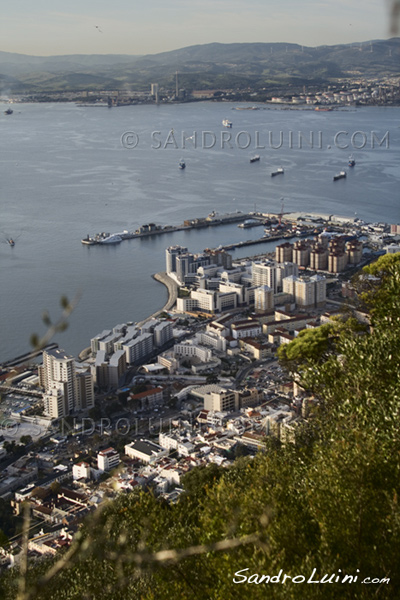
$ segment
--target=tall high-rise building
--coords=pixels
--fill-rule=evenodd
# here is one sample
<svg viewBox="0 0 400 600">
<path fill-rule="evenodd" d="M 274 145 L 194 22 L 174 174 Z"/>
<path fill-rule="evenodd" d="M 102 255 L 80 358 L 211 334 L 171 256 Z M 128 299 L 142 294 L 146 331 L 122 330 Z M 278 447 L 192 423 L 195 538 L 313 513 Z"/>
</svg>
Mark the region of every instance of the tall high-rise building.
<svg viewBox="0 0 400 600">
<path fill-rule="evenodd" d="M 157 104 L 159 100 L 159 84 L 157 83 L 152 83 L 151 86 L 151 94 L 155 99 L 155 100 Z"/>
<path fill-rule="evenodd" d="M 277 264 L 276 267 L 276 290 L 277 292 L 282 290 L 282 283 L 283 279 L 292 275 L 297 276 L 299 271 L 297 263 L 290 262 L 285 261 Z"/>
<path fill-rule="evenodd" d="M 273 310 L 274 306 L 274 292 L 268 285 L 264 285 L 255 289 L 254 294 L 254 298 L 255 310 L 257 313 L 262 312 L 260 313 L 267 312 Z"/>
<path fill-rule="evenodd" d="M 167 274 L 172 272 L 176 272 L 176 257 L 180 255 L 188 252 L 188 248 L 183 246 L 175 245 L 176 246 L 171 246 L 166 249 L 166 270 Z"/>
<path fill-rule="evenodd" d="M 348 264 L 357 264 L 361 261 L 363 252 L 363 243 L 358 240 L 352 240 L 346 243 L 346 252 L 348 256 Z"/>
<path fill-rule="evenodd" d="M 293 244 L 289 243 L 290 242 L 286 242 L 282 244 L 281 244 L 276 247 L 276 260 L 278 263 L 287 262 L 292 262 L 293 252 Z"/>
<path fill-rule="evenodd" d="M 39 377 L 40 383 L 45 391 L 44 398 L 45 414 L 54 418 L 60 418 L 66 416 L 75 410 L 88 409 L 94 405 L 93 381 L 90 372 L 84 372 L 76 373 L 75 358 L 66 354 L 62 349 L 54 349 L 52 350 L 47 350 L 43 352 L 43 364 L 39 369 Z"/>
<path fill-rule="evenodd" d="M 309 264 L 310 249 L 310 245 L 308 241 L 304 240 L 300 240 L 295 242 L 293 250 L 293 262 L 297 264 L 298 266 L 302 266 L 307 267 Z"/>
<path fill-rule="evenodd" d="M 272 261 L 266 261 L 262 263 L 252 262 L 252 284 L 255 286 L 259 286 L 268 285 L 276 294 L 277 290 L 276 269 L 276 263 Z"/>
<path fill-rule="evenodd" d="M 52 350 L 47 350 L 43 352 L 43 362 L 41 382 L 46 393 L 55 388 L 63 393 L 64 397 L 65 406 L 64 410 L 68 411 L 67 414 L 72 411 L 77 403 L 77 386 L 75 368 L 75 361 L 74 357 L 67 355 L 62 349 L 54 349 Z"/>
</svg>

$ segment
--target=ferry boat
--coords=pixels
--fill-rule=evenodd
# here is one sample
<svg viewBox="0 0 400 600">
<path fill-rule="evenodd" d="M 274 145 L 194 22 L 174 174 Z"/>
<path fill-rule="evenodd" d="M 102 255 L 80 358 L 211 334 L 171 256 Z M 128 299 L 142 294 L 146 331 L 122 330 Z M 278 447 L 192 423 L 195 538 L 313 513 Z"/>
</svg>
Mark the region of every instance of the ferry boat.
<svg viewBox="0 0 400 600">
<path fill-rule="evenodd" d="M 348 163 L 349 168 L 350 167 L 354 167 L 356 163 L 354 158 L 353 155 L 350 155 Z"/>
<path fill-rule="evenodd" d="M 284 169 L 281 167 L 279 168 L 275 171 L 271 173 L 271 177 L 278 176 L 276 175 L 282 174 L 284 173 Z"/>
<path fill-rule="evenodd" d="M 250 158 L 250 163 L 251 163 L 255 162 L 260 161 L 260 156 L 258 155 L 256 155 Z"/>
<path fill-rule="evenodd" d="M 109 236 L 104 238 L 100 240 L 99 241 L 100 244 L 114 244 L 119 243 L 122 241 L 122 237 L 118 234 L 110 234 Z"/>
<path fill-rule="evenodd" d="M 344 178 L 346 178 L 346 174 L 347 175 L 345 171 L 340 171 L 338 174 L 334 175 L 333 180 L 334 181 Z"/>
<path fill-rule="evenodd" d="M 179 163 L 179 168 L 181 169 L 185 169 L 186 165 L 184 160 L 182 158 Z"/>
<path fill-rule="evenodd" d="M 258 226 L 260 226 L 264 224 L 260 221 L 255 219 L 248 219 L 238 225 L 239 228 L 248 228 Z"/>
<path fill-rule="evenodd" d="M 86 245 L 105 244 L 116 244 L 121 242 L 125 239 L 130 237 L 129 231 L 125 230 L 120 233 L 112 233 L 112 234 L 104 232 L 98 233 L 92 237 L 88 235 L 80 241 L 81 243 Z"/>
<path fill-rule="evenodd" d="M 223 126 L 228 128 L 232 128 L 232 121 L 231 123 L 228 119 L 224 119 L 222 122 Z"/>
</svg>

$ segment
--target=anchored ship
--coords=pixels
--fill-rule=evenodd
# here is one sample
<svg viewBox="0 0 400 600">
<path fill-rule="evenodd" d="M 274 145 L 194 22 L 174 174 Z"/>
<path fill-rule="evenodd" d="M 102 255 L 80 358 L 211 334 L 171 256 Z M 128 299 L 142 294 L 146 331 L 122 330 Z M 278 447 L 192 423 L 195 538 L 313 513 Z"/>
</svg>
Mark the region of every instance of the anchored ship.
<svg viewBox="0 0 400 600">
<path fill-rule="evenodd" d="M 271 177 L 273 177 L 277 175 L 282 174 L 284 173 L 284 169 L 281 167 L 279 168 L 275 171 L 271 173 Z"/>
<path fill-rule="evenodd" d="M 256 155 L 250 158 L 250 163 L 251 163 L 255 162 L 260 161 L 260 156 L 258 155 Z"/>
<path fill-rule="evenodd" d="M 345 171 L 339 171 L 341 172 L 335 175 L 334 174 L 333 181 L 335 181 L 344 178 L 346 178 L 346 174 L 347 175 Z"/>
</svg>

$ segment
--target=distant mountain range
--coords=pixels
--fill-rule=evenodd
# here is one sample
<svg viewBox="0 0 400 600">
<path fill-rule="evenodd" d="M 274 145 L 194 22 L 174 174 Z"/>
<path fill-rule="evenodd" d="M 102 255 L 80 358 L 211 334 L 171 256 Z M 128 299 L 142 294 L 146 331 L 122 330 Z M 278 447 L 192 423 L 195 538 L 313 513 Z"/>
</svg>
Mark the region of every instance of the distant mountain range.
<svg viewBox="0 0 400 600">
<path fill-rule="evenodd" d="M 0 93 L 94 90 L 107 89 L 142 89 L 154 82 L 173 89 L 175 85 L 175 72 L 179 71 L 179 86 L 188 89 L 243 88 L 248 87 L 259 88 L 291 84 L 324 83 L 342 78 L 400 76 L 400 37 L 387 40 L 373 40 L 368 42 L 327 46 L 310 47 L 287 43 L 241 43 L 225 44 L 215 43 L 191 46 L 168 52 L 145 56 L 115 55 L 71 55 L 42 57 L 0 52 Z"/>
</svg>

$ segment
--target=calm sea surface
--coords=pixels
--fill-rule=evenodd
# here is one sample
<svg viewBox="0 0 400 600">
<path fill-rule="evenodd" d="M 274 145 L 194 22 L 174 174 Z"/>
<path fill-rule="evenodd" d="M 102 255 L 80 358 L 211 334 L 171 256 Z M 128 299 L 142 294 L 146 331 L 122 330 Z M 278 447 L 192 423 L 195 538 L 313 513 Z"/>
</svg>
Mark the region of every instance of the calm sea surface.
<svg viewBox="0 0 400 600">
<path fill-rule="evenodd" d="M 199 103 L 171 106 L 134 106 L 109 109 L 77 107 L 73 104 L 15 104 L 12 116 L 0 114 L 1 188 L 0 253 L 1 292 L 0 304 L 0 361 L 28 351 L 31 332 L 42 333 L 41 313 L 47 308 L 54 320 L 60 314 L 59 299 L 63 294 L 72 299 L 78 291 L 82 295 L 67 330 L 55 339 L 67 352 L 75 354 L 88 345 L 92 336 L 119 323 L 141 320 L 164 305 L 167 291 L 150 276 L 165 269 L 165 247 L 183 243 L 192 251 L 262 236 L 262 227 L 242 230 L 233 225 L 127 241 L 111 247 L 83 246 L 80 241 L 87 233 L 129 231 L 144 223 L 177 224 L 187 218 L 202 217 L 214 210 L 221 212 L 262 210 L 278 213 L 284 197 L 284 210 L 355 216 L 370 221 L 400 222 L 400 179 L 400 108 L 366 108 L 328 112 L 288 110 L 235 110 L 231 103 Z M 234 257 L 273 250 L 271 243 L 235 251 Z M 332 176 L 344 167 L 348 172 L 347 179 L 333 183 Z M 133 132 L 126 141 L 137 146 L 127 150 L 120 141 L 125 132 Z M 285 175 L 271 178 L 271 170 L 284 166 Z M 348 170 L 347 161 L 353 153 L 357 167 Z M 230 131 L 221 126 L 225 117 L 234 123 Z M 186 159 L 186 170 L 177 169 L 180 158 Z M 249 164 L 250 156 L 260 154 L 260 162 Z M 17 241 L 13 249 L 6 241 L 10 236 Z"/>
</svg>

